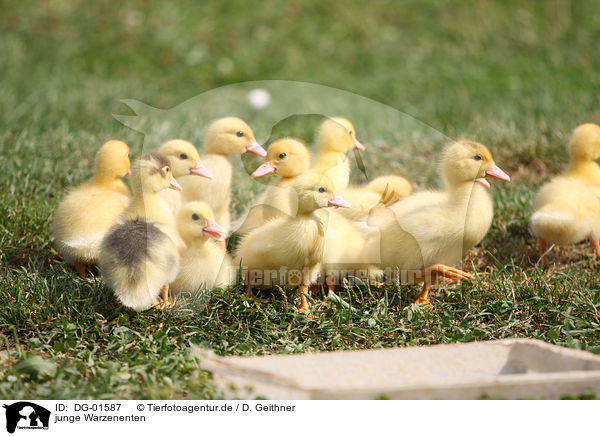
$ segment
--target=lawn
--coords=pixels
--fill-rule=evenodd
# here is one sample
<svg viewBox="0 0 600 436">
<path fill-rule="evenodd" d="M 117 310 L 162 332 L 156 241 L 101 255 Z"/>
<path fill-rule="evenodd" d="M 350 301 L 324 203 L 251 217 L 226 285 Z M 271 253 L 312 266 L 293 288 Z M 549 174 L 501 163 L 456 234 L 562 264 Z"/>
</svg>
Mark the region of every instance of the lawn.
<svg viewBox="0 0 600 436">
<path fill-rule="evenodd" d="M 586 244 L 553 253 L 554 266 L 542 269 L 527 222 L 536 188 L 566 163 L 565 145 L 570 131 L 581 122 L 600 122 L 600 19 L 595 1 L 548 1 L 398 2 L 386 1 L 333 3 L 299 0 L 283 4 L 269 0 L 251 8 L 241 0 L 225 2 L 93 1 L 4 2 L 0 13 L 0 200 L 0 386 L 1 398 L 220 398 L 207 373 L 200 370 L 189 351 L 190 343 L 208 347 L 223 356 L 407 346 L 529 336 L 556 344 L 600 353 L 600 267 Z M 112 114 L 135 115 L 121 100 L 134 99 L 178 115 L 186 111 L 183 102 L 215 88 L 239 82 L 271 79 L 311 82 L 358 94 L 349 100 L 361 102 L 362 96 L 396 109 L 399 119 L 410 120 L 395 132 L 392 123 L 379 124 L 370 104 L 339 114 L 355 118 L 358 135 L 374 151 L 362 154 L 369 176 L 396 170 L 408 176 L 419 190 L 436 185 L 435 164 L 440 138 L 472 138 L 489 146 L 498 164 L 514 178 L 510 184 L 494 183 L 495 218 L 489 234 L 461 266 L 477 273 L 474 282 L 440 286 L 431 309 L 412 305 L 416 286 L 356 287 L 339 292 L 341 303 L 314 296 L 311 302 L 316 318 L 311 320 L 293 311 L 294 300 L 275 291 L 250 300 L 239 289 L 217 290 L 203 297 L 196 310 L 152 311 L 137 313 L 121 308 L 99 278 L 82 280 L 52 250 L 52 214 L 67 188 L 91 176 L 94 153 L 101 143 L 116 137 L 127 142 L 136 155 L 164 137 L 155 133 L 146 135 L 122 124 Z M 274 135 L 294 133 L 310 142 L 318 115 L 280 121 L 271 132 L 266 124 L 257 127 L 261 142 Z M 260 187 L 239 170 L 234 180 L 234 211 L 240 213 Z M 189 122 L 160 134 L 184 137 L 200 144 L 205 121 Z M 354 163 L 354 181 L 365 180 Z M 202 113 L 210 120 L 210 106 Z M 413 128 L 427 133 L 413 136 Z M 303 98 L 325 98 L 317 93 Z M 235 158 L 236 169 L 245 163 Z"/>
</svg>

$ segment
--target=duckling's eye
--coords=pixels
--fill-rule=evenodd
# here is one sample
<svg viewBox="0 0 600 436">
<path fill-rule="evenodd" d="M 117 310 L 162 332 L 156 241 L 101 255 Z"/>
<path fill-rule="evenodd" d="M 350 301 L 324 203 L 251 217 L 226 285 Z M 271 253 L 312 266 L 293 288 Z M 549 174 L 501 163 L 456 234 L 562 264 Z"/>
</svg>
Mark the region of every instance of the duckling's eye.
<svg viewBox="0 0 600 436">
<path fill-rule="evenodd" d="M 353 136 L 352 135 L 352 131 L 350 130 L 348 131 L 349 135 Z"/>
<path fill-rule="evenodd" d="M 284 159 L 287 155 L 286 153 L 281 153 L 279 156 L 280 159 Z"/>
<path fill-rule="evenodd" d="M 326 192 L 326 189 L 323 187 L 319 187 L 318 190 L 318 192 L 322 193 Z"/>
<path fill-rule="evenodd" d="M 168 172 L 170 171 L 170 167 L 166 167 L 164 168 L 165 172 L 169 173 Z"/>
<path fill-rule="evenodd" d="M 482 160 L 481 156 L 477 155 L 476 155 L 472 158 L 476 161 L 480 161 Z"/>
<path fill-rule="evenodd" d="M 188 158 L 187 154 L 183 153 L 181 154 L 180 154 L 179 158 L 182 159 L 186 159 Z"/>
<path fill-rule="evenodd" d="M 241 131 L 237 131 L 239 132 L 236 132 L 236 135 L 239 137 L 243 137 L 244 135 L 245 134 Z"/>
<path fill-rule="evenodd" d="M 193 214 L 192 215 L 192 219 L 195 220 L 195 221 L 200 219 L 199 215 L 195 213 Z"/>
</svg>

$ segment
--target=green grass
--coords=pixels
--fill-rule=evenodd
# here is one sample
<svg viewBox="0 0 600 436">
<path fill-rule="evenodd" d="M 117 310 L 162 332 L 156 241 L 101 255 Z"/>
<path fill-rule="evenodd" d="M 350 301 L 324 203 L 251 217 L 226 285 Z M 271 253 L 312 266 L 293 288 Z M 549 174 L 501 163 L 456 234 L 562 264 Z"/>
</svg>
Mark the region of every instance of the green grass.
<svg viewBox="0 0 600 436">
<path fill-rule="evenodd" d="M 600 120 L 600 19 L 593 1 L 478 1 L 470 3 L 438 2 L 349 2 L 343 6 L 306 0 L 282 4 L 268 0 L 249 10 L 245 2 L 181 2 L 176 6 L 165 2 L 49 1 L 3 3 L 0 14 L 0 198 L 0 339 L 0 396 L 7 398 L 218 398 L 207 373 L 200 371 L 188 350 L 191 343 L 205 346 L 224 356 L 406 346 L 530 336 L 560 345 L 600 352 L 600 267 L 584 245 L 552 254 L 558 265 L 548 270 L 539 268 L 533 239 L 526 228 L 535 189 L 566 162 L 565 143 L 569 131 L 579 123 Z M 499 165 L 515 177 L 509 185 L 494 184 L 495 218 L 491 231 L 463 267 L 478 271 L 476 281 L 440 287 L 431 310 L 412 305 L 417 287 L 355 288 L 338 292 L 347 306 L 315 296 L 312 303 L 317 318 L 312 320 L 293 312 L 293 296 L 272 292 L 248 301 L 239 289 L 216 290 L 194 311 L 136 313 L 120 308 L 111 293 L 99 280 L 79 280 L 51 248 L 52 213 L 67 188 L 90 176 L 94 150 L 108 138 L 122 138 L 139 154 L 146 137 L 116 121 L 111 114 L 133 114 L 119 100 L 131 97 L 160 108 L 171 108 L 205 91 L 238 81 L 280 79 L 311 82 L 351 91 L 402 111 L 449 137 L 470 137 L 490 146 Z M 372 175 L 391 170 L 404 172 L 422 189 L 434 183 L 436 143 L 431 135 L 412 139 L 410 123 L 397 133 L 380 127 L 372 114 L 362 114 L 356 127 L 379 152 L 362 154 Z M 249 185 L 243 175 L 236 176 L 234 210 L 241 211 L 259 185 Z M 310 120 L 283 122 L 274 132 L 310 135 Z M 180 133 L 199 143 L 204 125 L 185 125 Z M 421 151 L 407 156 L 394 140 Z"/>
</svg>

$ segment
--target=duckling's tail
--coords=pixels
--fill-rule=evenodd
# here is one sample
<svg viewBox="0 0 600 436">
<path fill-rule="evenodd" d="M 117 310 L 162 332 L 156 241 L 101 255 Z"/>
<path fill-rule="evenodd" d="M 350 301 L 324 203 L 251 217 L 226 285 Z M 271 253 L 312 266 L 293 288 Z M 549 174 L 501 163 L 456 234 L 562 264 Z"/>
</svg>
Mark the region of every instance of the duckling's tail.
<svg viewBox="0 0 600 436">
<path fill-rule="evenodd" d="M 382 198 L 382 203 L 386 205 L 392 204 L 401 199 L 409 195 L 412 191 L 412 187 L 409 181 L 403 177 L 395 175 L 384 175 L 373 180 L 366 186 L 371 190 L 381 194 Z"/>
<path fill-rule="evenodd" d="M 576 243 L 586 238 L 590 234 L 589 226 L 584 223 L 579 222 L 575 216 L 562 211 L 546 210 L 542 209 L 533 213 L 530 220 L 531 231 L 537 238 L 541 238 L 550 244 L 561 245 L 568 245 Z"/>
</svg>

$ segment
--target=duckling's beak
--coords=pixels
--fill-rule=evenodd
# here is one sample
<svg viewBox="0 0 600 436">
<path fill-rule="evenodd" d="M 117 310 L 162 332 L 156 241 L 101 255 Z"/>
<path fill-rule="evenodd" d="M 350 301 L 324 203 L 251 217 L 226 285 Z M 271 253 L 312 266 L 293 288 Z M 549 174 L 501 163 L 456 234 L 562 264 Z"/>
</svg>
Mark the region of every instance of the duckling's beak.
<svg viewBox="0 0 600 436">
<path fill-rule="evenodd" d="M 484 186 L 488 188 L 492 187 L 491 186 L 489 182 L 484 178 L 479 178 L 475 179 L 475 181 L 480 183 Z"/>
<path fill-rule="evenodd" d="M 365 146 L 363 145 L 355 138 L 354 140 L 354 144 L 353 148 L 358 150 L 363 151 L 365 150 Z"/>
<path fill-rule="evenodd" d="M 183 189 L 179 183 L 174 179 L 176 178 L 171 178 L 170 184 L 169 188 L 178 191 L 183 191 Z"/>
<path fill-rule="evenodd" d="M 333 194 L 333 196 L 330 201 L 329 199 L 328 206 L 334 206 L 346 208 L 352 208 L 352 205 L 341 197 L 336 194 Z"/>
<path fill-rule="evenodd" d="M 225 239 L 223 235 L 227 233 L 225 229 L 217 223 L 211 220 L 207 220 L 207 225 L 203 229 L 203 233 L 205 236 L 210 237 L 218 241 L 224 241 Z"/>
<path fill-rule="evenodd" d="M 251 175 L 252 178 L 255 178 L 276 173 L 276 168 L 272 165 L 271 161 L 267 161 L 258 167 Z"/>
<path fill-rule="evenodd" d="M 196 162 L 196 163 L 195 167 L 190 169 L 190 174 L 197 175 L 210 179 L 214 179 L 214 177 L 212 173 L 203 165 L 199 162 Z"/>
<path fill-rule="evenodd" d="M 264 158 L 266 157 L 267 153 L 265 149 L 255 140 L 253 140 L 251 144 L 251 146 L 246 149 L 246 153 L 248 153 L 255 154 Z"/>
<path fill-rule="evenodd" d="M 131 169 L 128 169 L 125 175 L 125 177 L 130 177 L 132 173 Z"/>
<path fill-rule="evenodd" d="M 508 174 L 507 174 L 497 166 L 495 164 L 491 164 L 493 165 L 485 172 L 485 175 L 505 181 L 509 181 L 511 180 Z"/>
</svg>

